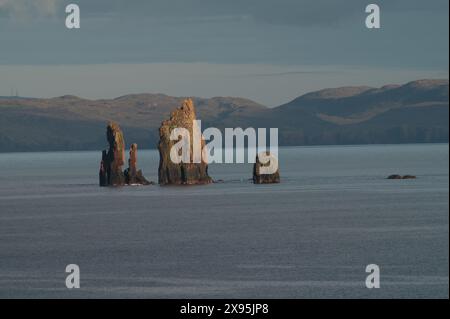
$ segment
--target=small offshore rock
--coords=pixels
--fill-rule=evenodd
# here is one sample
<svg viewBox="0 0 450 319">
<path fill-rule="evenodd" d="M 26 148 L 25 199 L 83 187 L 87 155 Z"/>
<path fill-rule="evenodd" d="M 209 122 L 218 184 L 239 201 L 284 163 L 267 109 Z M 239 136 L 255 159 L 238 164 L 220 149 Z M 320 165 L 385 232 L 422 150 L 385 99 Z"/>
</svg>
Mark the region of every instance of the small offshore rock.
<svg viewBox="0 0 450 319">
<path fill-rule="evenodd" d="M 276 171 L 277 172 L 275 172 L 271 174 L 262 174 L 261 171 L 261 167 L 266 167 L 270 165 L 271 163 L 269 162 L 265 164 L 261 163 L 259 156 L 260 155 L 257 155 L 253 170 L 253 180 L 254 184 L 267 184 L 280 183 L 280 179 L 279 166 Z M 271 160 L 277 160 L 269 153 L 271 152 L 266 151 L 265 155 L 269 157 L 270 157 Z"/>
<path fill-rule="evenodd" d="M 391 175 L 386 178 L 389 179 L 398 179 L 396 180 L 401 179 L 416 179 L 416 176 L 411 175 L 407 175 L 401 176 L 403 175 L 393 174 L 395 175 Z"/>
</svg>

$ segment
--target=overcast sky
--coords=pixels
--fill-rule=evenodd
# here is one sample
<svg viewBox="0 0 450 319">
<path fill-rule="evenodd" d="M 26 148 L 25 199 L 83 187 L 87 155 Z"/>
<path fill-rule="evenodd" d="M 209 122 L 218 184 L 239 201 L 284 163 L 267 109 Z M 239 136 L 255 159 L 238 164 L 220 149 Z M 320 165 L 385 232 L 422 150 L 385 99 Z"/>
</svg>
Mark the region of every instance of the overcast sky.
<svg viewBox="0 0 450 319">
<path fill-rule="evenodd" d="M 22 96 L 48 97 L 66 94 L 74 94 L 90 98 L 108 98 L 130 93 L 148 92 L 184 96 L 240 96 L 250 98 L 270 106 L 281 104 L 305 92 L 317 89 L 347 85 L 381 85 L 389 83 L 400 83 L 421 78 L 448 78 L 448 5 L 448 0 L 380 0 L 376 1 L 350 0 L 71 0 L 0 0 L 0 95 L 8 95 L 17 88 Z M 81 11 L 81 30 L 69 30 L 65 28 L 65 6 L 71 2 L 79 4 Z M 365 26 L 365 5 L 376 2 L 381 8 L 381 30 L 368 30 Z"/>
</svg>

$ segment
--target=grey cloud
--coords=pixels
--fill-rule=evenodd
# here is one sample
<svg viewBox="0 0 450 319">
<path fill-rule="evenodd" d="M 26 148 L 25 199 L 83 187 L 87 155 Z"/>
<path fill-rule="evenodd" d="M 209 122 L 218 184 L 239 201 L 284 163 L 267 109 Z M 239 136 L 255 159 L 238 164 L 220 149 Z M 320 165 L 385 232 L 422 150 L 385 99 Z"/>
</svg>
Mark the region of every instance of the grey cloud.
<svg viewBox="0 0 450 319">
<path fill-rule="evenodd" d="M 353 16 L 365 16 L 364 7 L 372 1 L 354 0 L 225 0 L 101 0 L 78 0 L 79 4 L 89 13 L 101 15 L 107 13 L 113 13 L 125 18 L 129 16 L 141 16 L 151 18 L 184 19 L 198 19 L 202 17 L 211 20 L 215 17 L 243 16 L 252 18 L 256 21 L 263 23 L 286 25 L 311 26 L 332 26 Z M 430 1 L 414 0 L 378 0 L 374 3 L 379 4 L 384 12 L 409 11 L 426 11 L 437 12 L 448 11 L 449 4 L 448 0 L 434 0 Z M 71 1 L 63 0 L 67 3 Z"/>
<path fill-rule="evenodd" d="M 131 93 L 128 90 L 164 92 L 175 95 L 189 95 L 224 94 L 254 97 L 262 96 L 267 101 L 298 96 L 299 91 L 341 85 L 404 82 L 422 77 L 435 77 L 438 73 L 448 78 L 448 0 L 228 0 L 0 0 L 0 89 L 17 86 L 31 94 L 59 94 L 67 88 L 67 93 L 96 96 Z M 380 4 L 382 12 L 382 28 L 378 30 L 366 30 L 364 23 L 365 15 L 364 6 L 372 2 Z M 81 30 L 66 30 L 64 23 L 65 17 L 64 6 L 73 2 L 79 4 L 81 9 Z M 15 23 L 25 15 L 27 23 Z M 22 75 L 15 79 L 20 65 Z"/>
<path fill-rule="evenodd" d="M 310 26 L 334 26 L 340 22 L 355 16 L 365 16 L 364 8 L 371 1 L 355 0 L 225 0 L 76 0 L 0 0 L 0 11 L 9 10 L 12 15 L 27 11 L 35 11 L 47 14 L 54 13 L 58 9 L 72 2 L 79 4 L 85 14 L 91 16 L 113 15 L 122 19 L 133 19 L 137 17 L 172 20 L 206 20 L 210 21 L 219 20 L 224 17 L 246 17 L 262 23 L 285 25 Z M 430 1 L 414 0 L 378 0 L 374 3 L 379 4 L 384 12 L 409 11 L 426 11 L 437 12 L 448 11 L 449 4 L 448 0 L 434 0 Z"/>
<path fill-rule="evenodd" d="M 353 0 L 127 0 L 51 0 L 47 3 L 40 0 L 0 0 L 4 8 L 14 3 L 44 3 L 46 13 L 56 6 L 56 14 L 50 19 L 37 19 L 24 26 L 17 26 L 8 19 L 0 18 L 0 39 L 2 46 L 0 53 L 0 64 L 90 64 L 115 63 L 207 62 L 212 63 L 255 63 L 293 65 L 365 65 L 391 67 L 433 67 L 443 69 L 448 68 L 448 0 L 421 1 L 417 0 L 373 0 L 382 7 L 382 29 L 372 33 L 364 27 L 365 5 L 373 1 Z M 75 31 L 67 31 L 64 26 L 65 13 L 62 7 L 71 2 L 79 3 L 82 16 L 82 29 Z M 8 11 L 9 19 L 12 11 Z"/>
<path fill-rule="evenodd" d="M 42 15 L 46 16 L 55 14 L 60 3 L 62 0 L 0 0 L 0 12 L 3 17 L 18 18 L 31 18 Z"/>
<path fill-rule="evenodd" d="M 287 76 L 308 75 L 327 75 L 339 73 L 341 73 L 344 71 L 331 71 L 319 70 L 317 71 L 292 71 L 282 72 L 264 73 L 245 74 L 244 77 L 256 77 L 254 78 L 263 77 L 283 77 Z"/>
</svg>

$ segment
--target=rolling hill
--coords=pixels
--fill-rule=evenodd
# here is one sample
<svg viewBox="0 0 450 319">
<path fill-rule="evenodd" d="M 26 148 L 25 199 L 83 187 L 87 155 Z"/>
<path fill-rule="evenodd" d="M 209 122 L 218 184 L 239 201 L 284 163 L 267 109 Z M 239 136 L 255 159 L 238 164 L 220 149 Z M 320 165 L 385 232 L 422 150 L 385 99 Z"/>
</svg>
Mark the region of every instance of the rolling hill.
<svg viewBox="0 0 450 319">
<path fill-rule="evenodd" d="M 448 142 L 449 132 L 449 80 L 420 80 L 401 85 L 388 85 L 378 88 L 362 86 L 327 89 L 303 95 L 286 104 L 273 108 L 269 108 L 247 99 L 230 97 L 194 98 L 198 118 L 202 120 L 203 127 L 214 126 L 219 128 L 232 127 L 279 127 L 280 145 L 366 144 L 381 143 L 411 143 Z M 98 150 L 105 147 L 105 123 L 110 120 L 117 121 L 123 128 L 127 143 L 136 142 L 143 148 L 156 148 L 158 129 L 161 121 L 169 116 L 171 110 L 179 106 L 184 97 L 173 97 L 161 94 L 137 94 L 124 96 L 108 100 L 88 100 L 73 96 L 64 96 L 48 99 L 43 99 L 12 97 L 0 97 L 0 152 L 67 150 Z"/>
</svg>

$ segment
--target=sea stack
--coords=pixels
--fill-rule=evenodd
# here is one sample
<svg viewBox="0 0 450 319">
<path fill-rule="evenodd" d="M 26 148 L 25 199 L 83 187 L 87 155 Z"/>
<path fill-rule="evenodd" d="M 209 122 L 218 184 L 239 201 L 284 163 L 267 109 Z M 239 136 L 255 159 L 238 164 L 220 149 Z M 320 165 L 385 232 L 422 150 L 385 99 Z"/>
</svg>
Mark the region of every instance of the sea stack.
<svg viewBox="0 0 450 319">
<path fill-rule="evenodd" d="M 260 161 L 260 157 L 261 156 L 257 155 L 253 170 L 253 180 L 254 184 L 265 184 L 280 183 L 280 176 L 278 164 L 278 160 L 267 151 L 266 150 L 265 157 L 269 158 L 271 160 L 264 164 Z M 263 167 L 268 167 L 273 164 L 277 164 L 276 165 L 276 171 L 273 173 L 265 174 L 261 171 Z M 273 163 L 273 161 L 276 161 L 276 163 Z"/>
<path fill-rule="evenodd" d="M 100 186 L 120 186 L 125 185 L 125 177 L 122 168 L 125 162 L 125 144 L 122 132 L 118 123 L 110 122 L 107 127 L 107 140 L 109 144 L 109 149 L 102 152 L 102 162 L 101 162 L 99 175 L 100 181 Z"/>
<path fill-rule="evenodd" d="M 142 171 L 137 169 L 137 153 L 138 147 L 136 143 L 133 143 L 130 148 L 129 155 L 129 166 L 124 172 L 126 184 L 131 185 L 149 185 L 151 184 L 143 175 Z"/>
<path fill-rule="evenodd" d="M 195 108 L 192 99 L 185 99 L 181 107 L 172 112 L 169 120 L 163 121 L 159 130 L 160 138 L 158 147 L 160 155 L 160 159 L 158 175 L 159 184 L 164 185 L 184 185 L 207 184 L 211 183 L 212 181 L 208 174 L 208 166 L 202 157 L 200 163 L 194 163 L 193 156 L 193 135 L 198 133 L 199 128 L 193 126 L 196 119 Z M 190 133 L 190 163 L 173 163 L 170 157 L 171 148 L 179 141 L 171 141 L 170 136 L 173 129 L 182 127 Z M 203 138 L 201 140 L 201 149 L 204 148 L 205 142 Z"/>
</svg>

